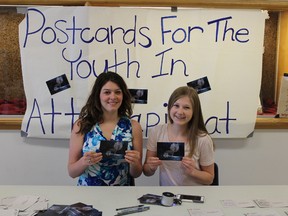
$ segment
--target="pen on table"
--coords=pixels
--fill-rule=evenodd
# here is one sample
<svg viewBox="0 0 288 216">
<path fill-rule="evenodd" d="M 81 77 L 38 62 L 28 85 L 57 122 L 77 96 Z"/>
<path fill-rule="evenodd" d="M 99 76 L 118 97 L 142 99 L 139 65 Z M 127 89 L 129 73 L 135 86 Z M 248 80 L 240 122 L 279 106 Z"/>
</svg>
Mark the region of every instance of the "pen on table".
<svg viewBox="0 0 288 216">
<path fill-rule="evenodd" d="M 143 207 L 139 207 L 124 209 L 117 213 L 115 216 L 119 216 L 126 215 L 134 213 L 146 211 L 150 209 L 150 207 L 148 206 L 141 206 Z"/>
<path fill-rule="evenodd" d="M 134 208 L 142 207 L 145 205 L 136 205 L 138 206 L 133 206 L 127 207 L 117 208 L 116 211 L 119 211 L 120 210 Z"/>
</svg>

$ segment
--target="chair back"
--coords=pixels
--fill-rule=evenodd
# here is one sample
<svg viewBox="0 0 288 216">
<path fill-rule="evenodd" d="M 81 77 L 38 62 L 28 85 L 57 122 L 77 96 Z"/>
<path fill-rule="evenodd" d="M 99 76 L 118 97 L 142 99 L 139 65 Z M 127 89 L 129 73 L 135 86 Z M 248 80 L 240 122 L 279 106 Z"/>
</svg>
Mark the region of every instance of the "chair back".
<svg viewBox="0 0 288 216">
<path fill-rule="evenodd" d="M 135 180 L 131 175 L 130 177 L 129 186 L 135 186 Z"/>
<path fill-rule="evenodd" d="M 218 186 L 219 184 L 219 169 L 217 163 L 214 163 L 214 177 L 213 181 L 211 185 L 214 186 Z"/>
</svg>

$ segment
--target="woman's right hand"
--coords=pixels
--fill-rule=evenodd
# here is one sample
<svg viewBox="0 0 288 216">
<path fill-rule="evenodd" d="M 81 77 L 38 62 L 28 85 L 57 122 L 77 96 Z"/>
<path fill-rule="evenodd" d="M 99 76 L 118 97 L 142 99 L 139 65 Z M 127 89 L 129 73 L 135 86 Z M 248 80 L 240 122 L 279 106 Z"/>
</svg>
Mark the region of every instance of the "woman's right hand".
<svg viewBox="0 0 288 216">
<path fill-rule="evenodd" d="M 103 156 L 101 152 L 95 152 L 89 151 L 91 152 L 85 152 L 82 158 L 83 159 L 83 163 L 88 166 L 95 164 L 102 160 Z"/>
<path fill-rule="evenodd" d="M 145 164 L 149 167 L 150 171 L 154 173 L 157 169 L 159 165 L 160 166 L 162 163 L 162 161 L 157 157 L 148 157 Z"/>
</svg>

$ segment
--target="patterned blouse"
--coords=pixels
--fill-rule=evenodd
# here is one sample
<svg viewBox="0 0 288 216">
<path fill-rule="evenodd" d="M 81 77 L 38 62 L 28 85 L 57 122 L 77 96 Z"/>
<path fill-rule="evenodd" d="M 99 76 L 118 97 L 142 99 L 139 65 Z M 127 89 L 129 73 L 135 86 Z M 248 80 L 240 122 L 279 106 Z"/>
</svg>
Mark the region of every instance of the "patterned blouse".
<svg viewBox="0 0 288 216">
<path fill-rule="evenodd" d="M 77 185 L 82 186 L 125 186 L 129 185 L 130 180 L 129 169 L 129 165 L 124 159 L 120 159 L 108 157 L 109 158 L 103 158 L 100 162 L 93 165 L 88 166 L 81 176 L 79 178 Z M 119 141 L 127 141 L 128 145 L 127 149 L 132 150 L 132 127 L 131 120 L 126 117 L 121 117 L 119 121 L 114 129 L 110 140 Z M 98 122 L 91 130 L 91 131 L 86 134 L 84 138 L 84 142 L 82 150 L 82 154 L 89 151 L 94 151 L 99 152 L 100 146 L 100 141 L 108 140 L 104 137 Z"/>
</svg>

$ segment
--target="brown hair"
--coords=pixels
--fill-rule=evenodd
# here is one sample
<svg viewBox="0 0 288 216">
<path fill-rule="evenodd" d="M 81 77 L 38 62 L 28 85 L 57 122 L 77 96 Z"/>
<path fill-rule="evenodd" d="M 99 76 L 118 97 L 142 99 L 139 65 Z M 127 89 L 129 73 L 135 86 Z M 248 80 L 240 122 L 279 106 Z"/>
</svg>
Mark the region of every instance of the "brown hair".
<svg viewBox="0 0 288 216">
<path fill-rule="evenodd" d="M 125 116 L 130 118 L 132 114 L 131 96 L 126 84 L 122 77 L 116 73 L 108 71 L 109 72 L 104 72 L 99 75 L 96 80 L 93 87 L 89 97 L 88 98 L 86 103 L 81 110 L 78 123 L 80 126 L 78 133 L 84 134 L 90 131 L 93 126 L 97 123 L 103 122 L 103 112 L 100 99 L 100 93 L 103 86 L 109 81 L 113 82 L 119 86 L 123 94 L 123 98 L 121 106 L 119 107 L 118 114 L 121 117 Z"/>
</svg>

